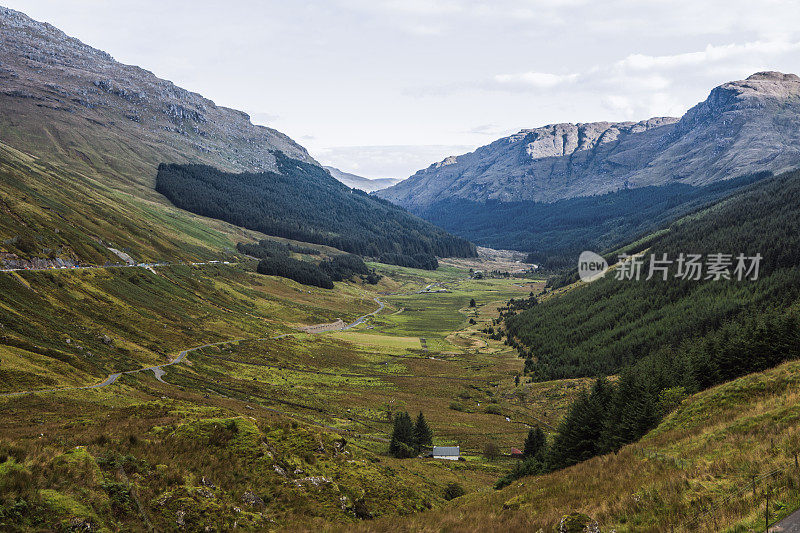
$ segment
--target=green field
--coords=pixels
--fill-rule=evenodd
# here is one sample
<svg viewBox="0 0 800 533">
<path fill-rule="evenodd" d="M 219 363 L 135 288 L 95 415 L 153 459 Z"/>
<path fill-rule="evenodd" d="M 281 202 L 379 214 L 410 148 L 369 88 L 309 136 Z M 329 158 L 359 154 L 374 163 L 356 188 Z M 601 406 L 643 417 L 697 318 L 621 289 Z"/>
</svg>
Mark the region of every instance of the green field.
<svg viewBox="0 0 800 533">
<path fill-rule="evenodd" d="M 523 363 L 512 350 L 480 332 L 507 298 L 528 294 L 530 287 L 505 280 L 470 281 L 466 272 L 452 269 L 430 272 L 376 265 L 384 277 L 377 286 L 340 282 L 334 291 L 312 288 L 279 278 L 256 275 L 247 265 L 159 266 L 154 273 L 141 268 L 1 274 L 0 283 L 7 297 L 0 302 L 0 392 L 36 391 L 99 384 L 109 374 L 169 362 L 181 351 L 209 343 L 216 344 L 190 353 L 182 363 L 164 368 L 163 384 L 151 372 L 123 375 L 112 385 L 100 389 L 41 392 L 0 399 L 0 454 L 15 458 L 0 469 L 0 482 L 16 476 L 31 478 L 32 493 L 12 496 L 29 504 L 24 514 L 0 514 L 0 524 L 22 523 L 30 527 L 58 527 L 78 518 L 98 529 L 140 529 L 144 516 L 157 528 L 171 528 L 180 510 L 186 523 L 228 529 L 234 520 L 248 528 L 356 520 L 364 508 L 371 516 L 415 512 L 443 504 L 444 485 L 458 480 L 469 492 L 487 488 L 513 464 L 507 457 L 489 461 L 481 453 L 487 442 L 496 442 L 506 454 L 511 445 L 520 447 L 528 426 L 543 418 L 554 423 L 579 387 L 553 387 L 562 403 L 532 416 L 533 384 L 513 385 Z M 386 456 L 391 414 L 404 410 L 425 413 L 438 444 L 459 444 L 468 461 L 451 463 L 420 459 L 400 460 Z M 352 330 L 307 335 L 300 326 L 353 319 L 376 310 L 375 296 L 385 302 L 386 309 Z M 257 492 L 261 503 L 235 515 L 246 486 Z M 414 294 L 434 282 L 450 291 Z M 309 490 L 321 503 L 310 508 L 305 502 Z M 471 297 L 479 306 L 468 308 Z"/>
</svg>

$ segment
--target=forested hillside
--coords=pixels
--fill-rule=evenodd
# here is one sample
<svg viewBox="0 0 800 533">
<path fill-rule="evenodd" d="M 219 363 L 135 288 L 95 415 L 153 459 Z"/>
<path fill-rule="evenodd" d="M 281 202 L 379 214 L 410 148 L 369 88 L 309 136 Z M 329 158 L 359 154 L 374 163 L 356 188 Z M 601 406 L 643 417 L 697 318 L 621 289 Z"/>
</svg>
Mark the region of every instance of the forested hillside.
<svg viewBox="0 0 800 533">
<path fill-rule="evenodd" d="M 664 233 L 652 241 L 641 269 L 642 280 L 617 280 L 614 270 L 600 280 L 558 298 L 550 299 L 505 320 L 509 336 L 519 341 L 521 350 L 528 360 L 525 368 L 536 378 L 541 380 L 614 373 L 643 358 L 670 353 L 666 358 L 676 364 L 703 347 L 699 340 L 725 334 L 739 336 L 748 324 L 782 319 L 796 305 L 800 292 L 800 174 L 793 172 L 752 185 L 721 204 L 676 222 Z M 659 274 L 646 281 L 652 253 L 659 258 L 666 253 L 673 261 L 681 254 L 762 254 L 758 280 L 687 280 L 675 278 L 675 265 L 664 282 Z M 701 382 L 714 374 L 706 367 L 684 375 Z M 724 365 L 718 372 L 730 372 L 730 365 Z M 709 349 L 707 356 L 718 353 L 717 349 Z"/>
<path fill-rule="evenodd" d="M 763 371 L 791 359 L 800 358 L 800 218 L 800 171 L 756 183 L 719 205 L 679 221 L 651 241 L 641 266 L 641 279 L 622 279 L 621 272 L 634 273 L 632 260 L 618 263 L 604 278 L 539 303 L 533 298 L 509 303 L 505 324 L 510 344 L 515 345 L 526 359 L 525 370 L 535 381 L 582 376 L 600 376 L 591 391 L 580 396 L 562 422 L 548 450 L 526 462 L 499 483 L 503 485 L 516 477 L 559 469 L 611 451 L 640 438 L 687 395 L 753 372 Z M 705 270 L 684 279 L 663 260 L 676 259 L 682 254 L 703 254 Z M 713 254 L 730 254 L 729 279 L 715 274 Z M 738 254 L 751 257 L 761 256 L 757 274 L 752 270 L 736 272 Z M 667 273 L 654 268 L 652 279 L 646 280 L 652 267 L 665 266 Z M 603 375 L 618 374 L 618 378 L 607 382 Z"/>
<path fill-rule="evenodd" d="M 573 267 L 574 259 L 583 250 L 603 250 L 621 244 L 659 227 L 691 211 L 719 200 L 739 188 L 768 176 L 768 173 L 759 173 L 700 187 L 677 183 L 668 185 L 625 189 L 596 196 L 586 196 L 545 203 L 532 201 L 502 202 L 494 200 L 483 202 L 455 198 L 442 201 L 422 210 L 417 210 L 417 214 L 448 231 L 482 245 L 498 249 L 513 249 L 531 252 L 527 262 L 541 265 L 549 270 Z"/>
<path fill-rule="evenodd" d="M 453 236 L 389 203 L 343 185 L 318 166 L 295 160 L 275 151 L 275 156 L 280 173 L 269 172 L 233 174 L 220 171 L 210 166 L 160 164 L 155 188 L 178 207 L 270 235 L 330 246 L 359 255 L 378 257 L 382 255 L 468 257 L 477 254 L 474 245 L 464 239 Z"/>
<path fill-rule="evenodd" d="M 333 282 L 347 280 L 359 275 L 363 281 L 375 285 L 381 277 L 367 267 L 359 256 L 352 254 L 342 254 L 319 262 L 297 259 L 291 255 L 312 256 L 319 255 L 319 251 L 306 247 L 301 247 L 289 244 L 283 244 L 268 240 L 262 240 L 254 244 L 240 243 L 236 246 L 240 252 L 260 259 L 257 268 L 257 272 L 267 275 L 273 275 L 288 278 L 304 284 L 330 289 L 334 287 Z"/>
</svg>

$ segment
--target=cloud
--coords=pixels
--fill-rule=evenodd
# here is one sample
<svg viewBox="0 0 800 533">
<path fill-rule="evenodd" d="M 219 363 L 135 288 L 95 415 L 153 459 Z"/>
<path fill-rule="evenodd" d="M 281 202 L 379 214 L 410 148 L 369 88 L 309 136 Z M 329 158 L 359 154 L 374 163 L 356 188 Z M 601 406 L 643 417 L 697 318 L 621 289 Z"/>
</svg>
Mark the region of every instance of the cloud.
<svg viewBox="0 0 800 533">
<path fill-rule="evenodd" d="M 639 54 L 632 54 L 617 62 L 614 66 L 619 69 L 638 71 L 657 69 L 662 70 L 690 66 L 697 66 L 710 63 L 717 63 L 733 59 L 739 60 L 746 56 L 773 56 L 800 51 L 800 42 L 773 41 L 769 42 L 756 41 L 742 44 L 733 43 L 720 46 L 709 45 L 701 51 L 669 55 L 656 56 Z"/>
<path fill-rule="evenodd" d="M 259 125 L 265 125 L 267 126 L 272 124 L 281 118 L 280 115 L 271 113 L 259 112 L 250 112 L 251 119 L 251 123 Z"/>
<path fill-rule="evenodd" d="M 512 87 L 528 87 L 534 89 L 549 89 L 576 81 L 580 75 L 576 73 L 562 75 L 544 72 L 526 72 L 514 74 L 498 74 L 493 77 L 492 81 L 499 86 Z"/>
<path fill-rule="evenodd" d="M 489 123 L 491 124 L 484 124 L 476 126 L 467 130 L 465 133 L 470 134 L 475 134 L 487 136 L 495 138 L 509 135 L 519 130 L 517 129 L 513 129 L 505 128 L 497 124 Z"/>
</svg>

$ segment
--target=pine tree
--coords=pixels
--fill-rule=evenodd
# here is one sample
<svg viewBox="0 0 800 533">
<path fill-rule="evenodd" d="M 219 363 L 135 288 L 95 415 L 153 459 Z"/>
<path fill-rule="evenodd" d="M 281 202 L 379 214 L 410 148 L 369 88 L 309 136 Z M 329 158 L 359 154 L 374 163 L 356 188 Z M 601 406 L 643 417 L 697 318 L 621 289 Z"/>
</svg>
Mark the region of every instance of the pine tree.
<svg viewBox="0 0 800 533">
<path fill-rule="evenodd" d="M 420 411 L 413 429 L 415 451 L 418 453 L 425 447 L 432 446 L 433 440 L 433 434 L 422 413 Z"/>
<path fill-rule="evenodd" d="M 535 426 L 537 427 L 530 429 L 524 444 L 523 454 L 525 458 L 540 457 L 543 455 L 546 445 L 546 436 L 539 426 Z"/>
<path fill-rule="evenodd" d="M 395 457 L 400 458 L 404 458 L 413 457 L 415 453 L 414 446 L 414 426 L 410 416 L 407 412 L 397 414 L 394 418 L 394 425 L 392 437 L 390 442 L 389 453 Z"/>
<path fill-rule="evenodd" d="M 605 426 L 604 422 L 612 397 L 613 390 L 604 378 L 598 378 L 589 395 L 584 390 L 573 404 L 560 426 L 551 446 L 549 456 L 549 465 L 555 469 L 567 467 L 597 455 L 601 448 L 601 436 Z"/>
</svg>

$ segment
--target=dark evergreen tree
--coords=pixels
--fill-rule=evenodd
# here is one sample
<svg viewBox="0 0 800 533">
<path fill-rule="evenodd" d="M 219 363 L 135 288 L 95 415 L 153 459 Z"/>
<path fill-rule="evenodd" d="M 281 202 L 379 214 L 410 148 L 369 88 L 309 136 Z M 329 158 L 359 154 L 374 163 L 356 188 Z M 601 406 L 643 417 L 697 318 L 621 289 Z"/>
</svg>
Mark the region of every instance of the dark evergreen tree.
<svg viewBox="0 0 800 533">
<path fill-rule="evenodd" d="M 550 466 L 557 469 L 567 467 L 595 456 L 601 448 L 601 438 L 604 427 L 604 421 L 611 399 L 612 391 L 605 378 L 599 378 L 594 384 L 590 393 L 582 392 L 578 399 L 574 402 L 561 424 L 549 450 L 548 461 Z"/>
<path fill-rule="evenodd" d="M 416 420 L 413 431 L 414 437 L 414 444 L 417 454 L 425 448 L 433 445 L 433 434 L 421 411 Z"/>
<path fill-rule="evenodd" d="M 414 425 L 411 418 L 407 412 L 397 413 L 394 417 L 394 426 L 389 448 L 389 453 L 395 457 L 400 458 L 408 458 L 412 457 L 416 454 L 415 447 Z"/>
<path fill-rule="evenodd" d="M 546 436 L 540 427 L 536 426 L 535 428 L 530 429 L 524 444 L 523 455 L 526 458 L 537 457 L 541 459 L 546 449 Z"/>
</svg>

